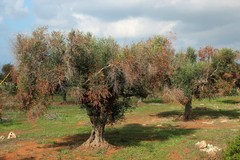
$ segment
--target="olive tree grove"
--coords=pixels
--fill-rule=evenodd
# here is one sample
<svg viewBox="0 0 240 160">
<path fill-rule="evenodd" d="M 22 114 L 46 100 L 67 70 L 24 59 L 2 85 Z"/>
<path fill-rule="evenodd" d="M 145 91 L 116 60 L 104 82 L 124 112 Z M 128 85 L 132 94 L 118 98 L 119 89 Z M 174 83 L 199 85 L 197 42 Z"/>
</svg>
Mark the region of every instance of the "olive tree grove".
<svg viewBox="0 0 240 160">
<path fill-rule="evenodd" d="M 30 35 L 18 35 L 14 44 L 14 50 L 17 58 L 18 66 L 18 96 L 21 103 L 20 108 L 28 111 L 32 117 L 37 117 L 44 113 L 47 103 L 48 98 L 54 88 L 65 80 L 72 86 L 70 92 L 80 105 L 85 108 L 92 124 L 92 130 L 89 139 L 82 145 L 86 147 L 100 147 L 109 146 L 104 137 L 104 131 L 106 124 L 111 124 L 122 118 L 125 112 L 131 105 L 129 101 L 129 96 L 140 95 L 137 89 L 140 85 L 144 89 L 150 90 L 161 87 L 171 72 L 171 66 L 174 51 L 169 39 L 159 36 L 152 37 L 146 41 L 141 42 L 127 46 L 121 47 L 111 38 L 97 38 L 89 33 L 83 33 L 77 30 L 73 30 L 66 35 L 59 32 L 48 33 L 46 28 L 38 28 Z"/>
</svg>

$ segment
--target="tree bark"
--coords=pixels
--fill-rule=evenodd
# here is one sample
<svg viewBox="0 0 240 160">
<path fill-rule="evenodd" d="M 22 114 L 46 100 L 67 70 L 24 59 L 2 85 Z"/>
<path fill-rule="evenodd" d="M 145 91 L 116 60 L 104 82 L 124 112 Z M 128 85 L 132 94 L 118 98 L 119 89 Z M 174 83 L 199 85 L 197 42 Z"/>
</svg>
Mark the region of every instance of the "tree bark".
<svg viewBox="0 0 240 160">
<path fill-rule="evenodd" d="M 67 100 L 67 93 L 65 91 L 62 93 L 63 102 L 64 104 Z"/>
<path fill-rule="evenodd" d="M 99 118 L 101 117 L 95 117 L 94 116 L 90 117 L 90 118 L 92 125 L 92 129 L 91 134 L 87 141 L 82 144 L 83 147 L 102 148 L 110 146 L 109 145 L 109 143 L 105 140 L 104 135 L 104 131 L 106 123 L 106 121 L 101 119 Z"/>
<path fill-rule="evenodd" d="M 188 121 L 192 119 L 192 100 L 191 99 L 185 104 L 185 109 L 183 117 L 184 115 L 183 119 L 184 118 L 185 121 Z"/>
<path fill-rule="evenodd" d="M 0 121 L 2 121 L 2 109 L 0 107 Z"/>
</svg>

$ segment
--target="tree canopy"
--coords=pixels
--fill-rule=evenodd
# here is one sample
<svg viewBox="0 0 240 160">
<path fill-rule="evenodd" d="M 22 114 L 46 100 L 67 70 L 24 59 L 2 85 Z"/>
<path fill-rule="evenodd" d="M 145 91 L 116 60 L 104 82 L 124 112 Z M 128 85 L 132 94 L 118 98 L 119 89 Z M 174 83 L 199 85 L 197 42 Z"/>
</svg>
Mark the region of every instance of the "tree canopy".
<svg viewBox="0 0 240 160">
<path fill-rule="evenodd" d="M 67 91 L 83 109 L 85 108 L 92 124 L 92 131 L 90 137 L 83 145 L 89 147 L 100 147 L 109 145 L 104 138 L 104 129 L 106 124 L 112 124 L 124 117 L 124 114 L 128 108 L 132 107 L 129 100 L 131 96 L 145 98 L 151 93 L 164 91 L 164 97 L 168 97 L 171 100 L 177 101 L 185 106 L 184 119 L 189 121 L 192 117 L 192 98 L 202 98 L 228 94 L 240 84 L 240 72 L 239 61 L 236 60 L 239 53 L 227 48 L 218 49 L 208 46 L 201 48 L 197 51 L 191 47 L 187 48 L 186 53 L 175 54 L 170 39 L 162 36 L 154 36 L 144 41 L 133 43 L 131 45 L 121 46 L 112 38 L 98 38 L 89 33 L 84 33 L 77 30 L 73 30 L 67 33 L 56 31 L 48 32 L 47 27 L 40 27 L 33 31 L 31 35 L 18 34 L 13 47 L 17 62 L 16 70 L 17 96 L 19 102 L 19 108 L 28 112 L 29 118 L 36 118 L 44 114 L 48 105 L 49 96 L 60 90 L 63 95 L 63 100 L 66 100 Z M 12 66 L 8 64 L 3 67 L 2 73 L 6 74 Z"/>
<path fill-rule="evenodd" d="M 48 33 L 46 27 L 36 29 L 31 35 L 19 34 L 16 39 L 14 50 L 17 58 L 18 66 L 18 98 L 21 103 L 20 108 L 28 111 L 29 117 L 36 118 L 45 112 L 49 96 L 58 85 L 63 85 L 67 81 L 71 86 L 70 93 L 82 107 L 86 109 L 92 125 L 92 131 L 90 137 L 82 146 L 99 147 L 108 145 L 104 138 L 104 129 L 106 124 L 115 122 L 123 117 L 126 110 L 130 107 L 129 98 L 132 96 L 139 96 L 144 91 L 148 92 L 161 87 L 172 72 L 171 68 L 174 52 L 170 40 L 161 36 L 155 36 L 145 41 L 122 47 L 118 45 L 114 39 L 110 38 L 97 38 L 89 33 L 84 33 L 77 30 L 73 30 L 67 34 L 56 32 Z"/>
</svg>

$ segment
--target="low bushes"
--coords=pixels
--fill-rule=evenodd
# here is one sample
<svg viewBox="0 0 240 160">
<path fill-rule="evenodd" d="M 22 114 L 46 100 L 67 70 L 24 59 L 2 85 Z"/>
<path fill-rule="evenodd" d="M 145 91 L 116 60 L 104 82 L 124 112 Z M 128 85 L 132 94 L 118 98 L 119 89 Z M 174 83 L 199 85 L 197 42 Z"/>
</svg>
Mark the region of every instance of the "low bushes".
<svg viewBox="0 0 240 160">
<path fill-rule="evenodd" d="M 234 140 L 230 142 L 227 148 L 224 153 L 224 160 L 240 160 L 240 135 L 238 136 L 234 139 Z"/>
</svg>

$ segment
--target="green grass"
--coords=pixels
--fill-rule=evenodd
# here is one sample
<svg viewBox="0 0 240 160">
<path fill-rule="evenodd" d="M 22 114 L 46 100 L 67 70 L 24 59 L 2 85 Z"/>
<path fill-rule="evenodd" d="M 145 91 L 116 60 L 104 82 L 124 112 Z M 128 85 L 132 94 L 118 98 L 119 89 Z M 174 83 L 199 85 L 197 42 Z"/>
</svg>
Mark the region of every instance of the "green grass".
<svg viewBox="0 0 240 160">
<path fill-rule="evenodd" d="M 207 110 L 201 110 L 195 109 L 193 110 L 195 121 L 189 122 L 185 122 L 174 120 L 183 113 L 183 107 L 178 104 L 164 104 L 161 100 L 155 98 L 144 100 L 145 103 L 136 106 L 135 109 L 126 113 L 126 120 L 111 126 L 106 126 L 106 138 L 109 143 L 119 148 L 116 152 L 112 153 L 110 156 L 106 156 L 109 150 L 105 149 L 99 150 L 88 153 L 82 152 L 75 149 L 79 146 L 87 139 L 91 131 L 91 127 L 85 110 L 76 105 L 56 105 L 50 106 L 47 113 L 42 117 L 34 122 L 28 121 L 24 113 L 11 110 L 6 110 L 3 115 L 7 119 L 0 123 L 0 135 L 7 136 L 8 132 L 13 131 L 17 133 L 18 138 L 14 140 L 3 140 L 0 144 L 0 158 L 8 152 L 14 152 L 19 146 L 11 147 L 15 142 L 34 141 L 39 145 L 43 145 L 47 148 L 56 148 L 58 154 L 45 156 L 46 159 L 50 158 L 61 159 L 75 159 L 76 155 L 91 157 L 98 159 L 109 159 L 120 160 L 131 159 L 135 160 L 142 159 L 174 159 L 173 156 L 183 159 L 207 159 L 210 157 L 205 153 L 201 152 L 195 147 L 195 143 L 202 140 L 206 140 L 209 143 L 224 149 L 227 145 L 227 142 L 239 134 L 240 124 L 239 118 L 240 112 L 239 97 L 221 97 L 223 98 L 196 100 L 193 101 L 193 108 L 206 106 Z M 202 127 L 189 128 L 183 127 L 194 122 L 199 125 L 203 125 L 202 121 L 214 121 L 215 128 L 205 124 L 206 128 Z M 54 102 L 61 102 L 61 97 L 54 97 Z M 224 119 L 227 122 L 220 122 Z"/>
</svg>

